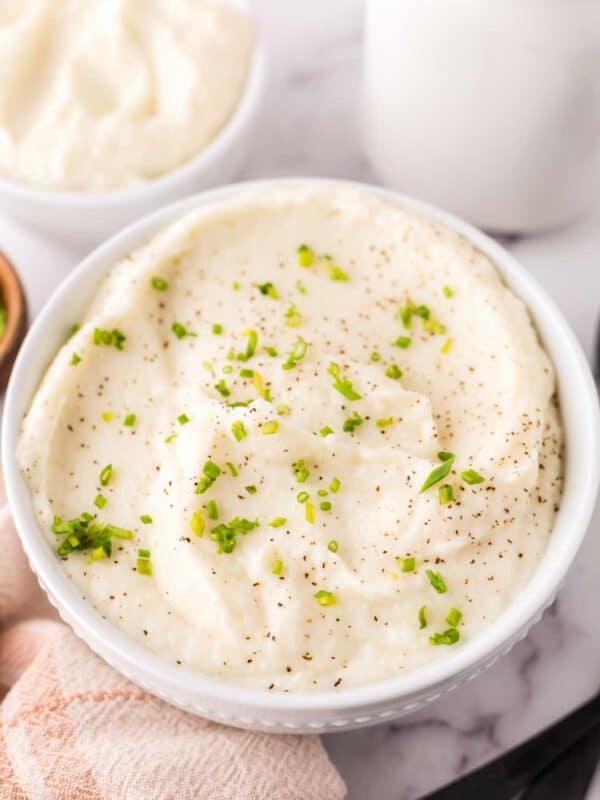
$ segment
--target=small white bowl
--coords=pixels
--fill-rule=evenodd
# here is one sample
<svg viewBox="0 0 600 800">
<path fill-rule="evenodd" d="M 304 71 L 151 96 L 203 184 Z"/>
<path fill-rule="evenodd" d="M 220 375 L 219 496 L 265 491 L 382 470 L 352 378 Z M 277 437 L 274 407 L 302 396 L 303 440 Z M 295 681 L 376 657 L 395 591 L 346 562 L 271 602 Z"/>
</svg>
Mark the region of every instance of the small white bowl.
<svg viewBox="0 0 600 800">
<path fill-rule="evenodd" d="M 245 88 L 232 115 L 213 141 L 189 161 L 159 177 L 126 188 L 101 191 L 77 191 L 46 188 L 0 176 L 0 210 L 24 222 L 67 240 L 88 245 L 96 244 L 117 230 L 157 208 L 193 193 L 230 182 L 238 173 L 246 159 L 265 88 L 266 61 L 264 48 L 257 34 Z M 244 9 L 247 4 L 239 0 L 234 4 Z"/>
<path fill-rule="evenodd" d="M 2 430 L 2 455 L 7 492 L 21 540 L 39 581 L 63 618 L 93 650 L 135 683 L 177 706 L 224 723 L 258 730 L 312 732 L 359 727 L 403 715 L 431 701 L 477 675 L 522 638 L 554 598 L 581 543 L 594 506 L 600 475 L 600 416 L 596 391 L 583 351 L 555 305 L 531 277 L 499 244 L 464 222 L 425 203 L 381 189 L 340 182 L 297 179 L 234 185 L 200 194 L 156 212 L 119 233 L 88 256 L 54 294 L 30 330 L 15 365 L 6 398 Z M 540 336 L 555 366 L 566 442 L 564 492 L 548 547 L 532 579 L 494 623 L 439 660 L 401 675 L 364 686 L 335 691 L 278 694 L 232 686 L 167 663 L 109 623 L 83 599 L 77 587 L 68 578 L 47 537 L 37 523 L 30 493 L 16 462 L 15 451 L 21 420 L 47 367 L 64 340 L 65 325 L 87 309 L 100 281 L 113 264 L 172 222 L 196 207 L 204 207 L 236 196 L 247 187 L 276 188 L 307 185 L 350 186 L 369 191 L 401 207 L 434 218 L 463 234 L 496 264 L 506 283 L 528 306 Z"/>
</svg>

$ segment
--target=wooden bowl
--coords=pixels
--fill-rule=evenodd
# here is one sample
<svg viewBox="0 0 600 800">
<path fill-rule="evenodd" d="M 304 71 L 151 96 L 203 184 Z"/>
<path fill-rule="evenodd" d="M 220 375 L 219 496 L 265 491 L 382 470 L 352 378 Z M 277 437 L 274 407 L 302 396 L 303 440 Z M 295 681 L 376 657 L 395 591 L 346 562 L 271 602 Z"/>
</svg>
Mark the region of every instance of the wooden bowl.
<svg viewBox="0 0 600 800">
<path fill-rule="evenodd" d="M 0 300 L 7 313 L 7 322 L 4 334 L 0 339 L 0 390 L 5 390 L 12 366 L 27 329 L 27 306 L 21 283 L 13 266 L 4 255 L 0 252 Z"/>
</svg>

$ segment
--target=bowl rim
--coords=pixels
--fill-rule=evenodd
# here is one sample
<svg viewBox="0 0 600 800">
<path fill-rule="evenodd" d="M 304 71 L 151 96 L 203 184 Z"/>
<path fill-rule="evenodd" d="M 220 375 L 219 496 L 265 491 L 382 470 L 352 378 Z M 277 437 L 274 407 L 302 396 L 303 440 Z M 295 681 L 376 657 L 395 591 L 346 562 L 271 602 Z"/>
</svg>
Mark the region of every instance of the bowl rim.
<svg viewBox="0 0 600 800">
<path fill-rule="evenodd" d="M 507 647 L 528 627 L 555 596 L 581 544 L 595 504 L 600 476 L 600 409 L 592 375 L 581 346 L 554 302 L 507 250 L 468 223 L 428 203 L 383 188 L 359 182 L 316 178 L 280 178 L 238 183 L 206 191 L 159 209 L 115 234 L 90 253 L 54 292 L 32 325 L 16 361 L 7 392 L 2 422 L 1 451 L 7 494 L 21 541 L 38 579 L 71 626 L 101 656 L 146 686 L 168 687 L 167 695 L 183 691 L 186 698 L 208 698 L 224 707 L 243 707 L 258 713 L 272 710 L 289 713 L 357 710 L 375 704 L 386 704 L 429 691 L 470 671 Z M 215 205 L 248 191 L 306 187 L 321 189 L 347 189 L 370 193 L 404 209 L 435 219 L 465 236 L 493 261 L 506 284 L 524 301 L 555 368 L 562 408 L 565 450 L 563 495 L 547 547 L 532 577 L 495 621 L 442 659 L 414 668 L 400 675 L 353 687 L 335 690 L 277 693 L 241 686 L 170 664 L 107 621 L 75 590 L 35 518 L 31 496 L 18 467 L 15 451 L 21 420 L 48 365 L 35 354 L 51 331 L 63 330 L 70 297 L 83 280 L 96 273 L 96 286 L 117 259 L 150 239 L 155 233 L 193 209 Z"/>
<path fill-rule="evenodd" d="M 13 200 L 64 209 L 80 208 L 84 210 L 111 207 L 118 208 L 140 202 L 150 202 L 177 189 L 182 184 L 208 170 L 226 156 L 241 131 L 246 128 L 261 98 L 266 70 L 266 51 L 259 28 L 255 25 L 255 33 L 250 64 L 243 89 L 233 111 L 215 136 L 205 147 L 183 163 L 155 177 L 128 186 L 97 190 L 53 188 L 13 178 L 0 173 L 0 192 Z M 229 3 L 247 12 L 248 3 L 244 0 L 229 0 Z"/>
</svg>

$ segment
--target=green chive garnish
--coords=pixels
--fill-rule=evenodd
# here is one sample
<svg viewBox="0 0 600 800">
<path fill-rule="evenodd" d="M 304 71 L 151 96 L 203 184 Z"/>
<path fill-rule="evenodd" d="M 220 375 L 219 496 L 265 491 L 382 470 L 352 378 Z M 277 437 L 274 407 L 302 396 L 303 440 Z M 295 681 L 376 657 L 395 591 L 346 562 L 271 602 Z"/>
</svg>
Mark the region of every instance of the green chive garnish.
<svg viewBox="0 0 600 800">
<path fill-rule="evenodd" d="M 469 469 L 461 473 L 461 479 L 469 485 L 475 485 L 484 482 L 484 478 L 473 470 Z"/>
<path fill-rule="evenodd" d="M 218 509 L 217 505 L 215 501 L 211 499 L 207 504 L 207 515 L 210 520 L 214 520 L 218 519 L 219 514 L 218 513 Z"/>
<path fill-rule="evenodd" d="M 355 429 L 363 423 L 362 417 L 355 411 L 354 411 L 351 418 L 346 419 L 343 423 L 343 432 L 354 432 Z"/>
<path fill-rule="evenodd" d="M 332 507 L 332 505 L 330 501 L 324 501 L 320 503 L 320 509 L 324 511 L 330 511 Z"/>
<path fill-rule="evenodd" d="M 224 379 L 220 379 L 214 388 L 224 397 L 228 397 L 231 393 Z"/>
<path fill-rule="evenodd" d="M 330 277 L 331 281 L 346 282 L 349 280 L 349 276 L 342 268 L 335 264 L 330 267 Z"/>
<path fill-rule="evenodd" d="M 237 354 L 237 359 L 243 361 L 250 359 L 255 353 L 258 341 L 258 333 L 254 330 L 248 329 L 242 333 L 248 337 L 246 346 L 246 350 Z"/>
<path fill-rule="evenodd" d="M 306 503 L 309 499 L 309 494 L 305 491 L 301 491 L 297 496 L 297 501 L 302 504 Z"/>
<path fill-rule="evenodd" d="M 244 487 L 246 491 L 248 494 L 252 495 L 256 494 L 258 488 L 254 485 L 248 485 Z"/>
<path fill-rule="evenodd" d="M 436 591 L 436 592 L 441 594 L 447 592 L 447 587 L 443 578 L 439 572 L 435 572 L 431 569 L 427 569 L 426 572 L 428 578 L 431 585 Z"/>
<path fill-rule="evenodd" d="M 265 346 L 265 350 L 270 357 L 277 357 L 278 353 L 277 349 L 275 347 L 271 346 L 267 346 L 266 348 Z"/>
<path fill-rule="evenodd" d="M 292 465 L 293 472 L 296 478 L 299 483 L 304 483 L 310 475 L 309 470 L 307 469 L 303 460 L 299 460 Z"/>
<path fill-rule="evenodd" d="M 288 520 L 284 517 L 275 517 L 269 524 L 270 527 L 274 528 L 278 528 L 284 526 Z"/>
<path fill-rule="evenodd" d="M 109 464 L 103 468 L 100 474 L 100 484 L 104 487 L 108 485 L 111 479 L 113 469 L 111 464 Z"/>
<path fill-rule="evenodd" d="M 111 411 L 106 411 L 101 414 L 101 417 L 103 421 L 107 423 L 112 421 L 114 419 L 114 415 Z"/>
<path fill-rule="evenodd" d="M 314 260 L 314 254 L 310 247 L 305 244 L 301 244 L 297 249 L 298 259 L 298 264 L 303 267 L 309 267 L 313 264 Z"/>
<path fill-rule="evenodd" d="M 283 569 L 283 563 L 281 560 L 277 560 L 273 563 L 272 568 L 272 573 L 277 576 L 281 576 Z"/>
<path fill-rule="evenodd" d="M 334 433 L 334 430 L 329 426 L 324 426 L 320 431 L 319 433 L 321 437 L 325 437 Z"/>
<path fill-rule="evenodd" d="M 314 506 L 309 501 L 305 505 L 305 519 L 309 524 L 313 524 L 315 520 L 314 510 Z"/>
<path fill-rule="evenodd" d="M 412 339 L 406 336 L 400 336 L 394 341 L 394 345 L 402 349 L 407 349 L 411 345 Z"/>
<path fill-rule="evenodd" d="M 212 333 L 215 335 L 221 335 L 223 332 L 223 328 L 222 324 L 218 323 L 214 323 L 211 328 Z"/>
<path fill-rule="evenodd" d="M 453 498 L 453 486 L 449 484 L 445 484 L 440 486 L 438 491 L 439 493 L 439 500 L 440 504 L 447 504 L 451 502 Z"/>
<path fill-rule="evenodd" d="M 203 474 L 199 479 L 196 491 L 197 494 L 202 494 L 212 485 L 221 473 L 221 469 L 215 463 L 208 459 L 203 468 Z"/>
<path fill-rule="evenodd" d="M 371 355 L 370 360 L 375 363 L 380 361 L 381 357 L 380 353 L 376 351 L 373 351 Z"/>
<path fill-rule="evenodd" d="M 335 595 L 331 592 L 324 590 L 318 590 L 314 595 L 315 598 L 319 604 L 319 605 L 323 607 L 332 606 L 336 604 L 336 599 Z"/>
<path fill-rule="evenodd" d="M 448 475 L 452 467 L 455 456 L 451 453 L 441 452 L 437 454 L 442 463 L 432 471 L 426 479 L 421 488 L 419 493 L 423 493 Z"/>
<path fill-rule="evenodd" d="M 140 516 L 140 521 L 144 524 L 151 524 L 153 521 L 152 517 L 149 515 L 144 514 Z"/>
<path fill-rule="evenodd" d="M 182 425 L 189 423 L 189 417 L 184 413 L 183 413 L 177 417 L 178 422 Z"/>
<path fill-rule="evenodd" d="M 154 289 L 158 291 L 165 292 L 168 288 L 168 282 L 162 278 L 158 276 L 154 276 L 151 280 L 151 284 Z"/>
<path fill-rule="evenodd" d="M 265 423 L 261 426 L 261 433 L 264 435 L 272 435 L 277 432 L 279 427 L 279 423 L 275 420 L 270 421 Z"/>
<path fill-rule="evenodd" d="M 235 439 L 239 442 L 246 438 L 247 433 L 243 421 L 237 420 L 232 423 L 231 428 L 232 433 Z"/>
<path fill-rule="evenodd" d="M 337 493 L 341 485 L 341 481 L 336 477 L 334 477 L 331 482 L 329 486 L 329 488 L 332 493 Z"/>
<path fill-rule="evenodd" d="M 182 339 L 188 336 L 196 337 L 198 334 L 188 331 L 184 325 L 178 322 L 174 322 L 171 327 L 172 331 L 178 339 Z"/>
<path fill-rule="evenodd" d="M 107 330 L 96 328 L 95 327 L 92 338 L 94 344 L 98 346 L 107 346 L 114 345 L 116 349 L 123 351 L 126 337 L 119 329 Z"/>
<path fill-rule="evenodd" d="M 336 540 L 331 540 L 328 544 L 327 546 L 330 551 L 334 553 L 338 552 L 338 544 Z"/>
<path fill-rule="evenodd" d="M 450 286 L 447 285 L 443 287 L 443 293 L 445 297 L 450 298 L 454 295 L 454 291 L 453 290 Z"/>
<path fill-rule="evenodd" d="M 285 324 L 291 327 L 299 327 L 303 321 L 303 317 L 301 313 L 293 303 L 284 314 Z"/>
<path fill-rule="evenodd" d="M 448 613 L 447 618 L 446 616 L 446 621 L 450 627 L 455 628 L 457 627 L 461 620 L 463 615 L 458 609 L 452 607 Z"/>
<path fill-rule="evenodd" d="M 136 423 L 136 419 L 137 419 L 135 414 L 130 413 L 125 416 L 123 423 L 124 426 L 130 427 L 134 427 Z"/>
<path fill-rule="evenodd" d="M 94 500 L 94 504 L 97 508 L 102 509 L 107 505 L 107 501 L 105 497 L 101 494 L 98 494 Z"/>
<path fill-rule="evenodd" d="M 152 568 L 152 561 L 148 558 L 138 558 L 136 563 L 136 567 L 138 574 L 146 576 L 152 576 L 153 573 Z"/>
<path fill-rule="evenodd" d="M 250 379 L 254 377 L 254 371 L 251 369 L 246 368 L 242 368 L 241 370 L 240 368 L 240 376 L 244 379 Z"/>
<path fill-rule="evenodd" d="M 77 353 L 73 352 L 71 360 L 71 365 L 76 365 L 80 363 L 81 362 L 81 358 L 80 357 Z"/>
<path fill-rule="evenodd" d="M 442 633 L 436 633 L 430 636 L 430 643 L 435 646 L 440 645 L 452 645 L 459 641 L 460 637 L 459 631 L 455 628 L 450 628 Z"/>
<path fill-rule="evenodd" d="M 226 465 L 230 472 L 233 478 L 238 476 L 238 471 L 232 462 L 226 462 Z"/>
<path fill-rule="evenodd" d="M 279 295 L 272 282 L 268 282 L 256 285 L 262 295 L 267 296 L 273 299 L 278 299 Z"/>
<path fill-rule="evenodd" d="M 426 611 L 426 606 L 421 606 L 418 612 L 419 628 L 422 629 L 427 626 Z"/>
<path fill-rule="evenodd" d="M 402 377 L 402 371 L 397 364 L 393 363 L 387 368 L 385 372 L 386 376 L 391 378 L 397 380 Z"/>
<path fill-rule="evenodd" d="M 415 571 L 416 565 L 416 561 L 415 557 L 408 557 L 406 558 L 397 558 L 396 560 L 403 573 L 411 573 Z"/>
<path fill-rule="evenodd" d="M 387 418 L 379 419 L 376 422 L 377 427 L 381 429 L 388 427 L 394 424 L 394 419 L 391 417 Z"/>
<path fill-rule="evenodd" d="M 193 533 L 198 537 L 202 537 L 205 529 L 205 521 L 202 513 L 199 509 L 193 513 L 190 523 L 190 526 Z"/>
<path fill-rule="evenodd" d="M 307 350 L 308 344 L 300 337 L 294 344 L 290 352 L 286 361 L 282 365 L 282 369 L 289 370 L 295 367 L 297 363 L 305 357 Z"/>
<path fill-rule="evenodd" d="M 330 362 L 328 372 L 334 379 L 333 387 L 345 397 L 349 400 L 353 401 L 361 399 L 362 396 L 357 392 L 354 389 L 352 382 L 341 378 L 340 366 L 334 362 Z"/>
</svg>

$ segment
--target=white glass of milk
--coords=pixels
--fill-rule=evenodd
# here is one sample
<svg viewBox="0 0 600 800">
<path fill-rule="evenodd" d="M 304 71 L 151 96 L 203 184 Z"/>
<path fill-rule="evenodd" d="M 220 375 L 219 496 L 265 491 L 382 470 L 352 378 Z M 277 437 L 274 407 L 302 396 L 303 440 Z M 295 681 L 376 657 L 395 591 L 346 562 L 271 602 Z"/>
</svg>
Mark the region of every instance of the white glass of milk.
<svg viewBox="0 0 600 800">
<path fill-rule="evenodd" d="M 600 194 L 600 0 L 367 0 L 363 90 L 364 138 L 367 155 L 380 180 L 391 187 L 441 205 L 481 227 L 498 232 L 527 232 L 557 225 L 579 214 Z"/>
</svg>

